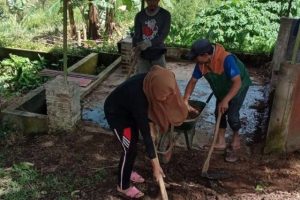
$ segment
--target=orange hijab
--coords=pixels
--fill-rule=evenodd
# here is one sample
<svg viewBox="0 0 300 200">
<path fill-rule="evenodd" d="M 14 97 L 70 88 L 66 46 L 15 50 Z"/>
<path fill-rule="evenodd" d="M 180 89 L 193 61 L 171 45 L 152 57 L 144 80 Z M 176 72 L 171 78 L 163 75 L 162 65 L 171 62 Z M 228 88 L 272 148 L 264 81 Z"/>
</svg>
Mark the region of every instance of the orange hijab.
<svg viewBox="0 0 300 200">
<path fill-rule="evenodd" d="M 183 123 L 183 122 L 187 117 L 188 111 L 186 106 L 181 95 L 176 81 L 174 73 L 167 69 L 161 67 L 155 64 L 148 73 L 145 78 L 143 84 L 143 89 L 149 103 L 148 116 L 154 123 L 160 127 L 160 131 L 167 132 L 171 124 L 177 126 Z"/>
</svg>

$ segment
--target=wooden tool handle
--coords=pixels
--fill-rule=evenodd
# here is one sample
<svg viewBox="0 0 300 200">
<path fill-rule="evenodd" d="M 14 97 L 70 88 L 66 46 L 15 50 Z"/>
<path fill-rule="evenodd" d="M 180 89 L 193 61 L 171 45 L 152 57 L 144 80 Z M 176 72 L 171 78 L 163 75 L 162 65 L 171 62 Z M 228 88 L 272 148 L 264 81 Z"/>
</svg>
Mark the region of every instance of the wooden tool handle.
<svg viewBox="0 0 300 200">
<path fill-rule="evenodd" d="M 160 175 L 158 179 L 158 181 L 161 193 L 162 199 L 163 200 L 168 200 L 168 197 L 164 181 L 162 175 Z M 156 146 L 153 141 L 155 137 L 158 133 L 157 134 L 157 130 L 154 124 L 153 123 L 149 123 L 151 135 L 152 136 L 152 140 L 155 151 L 156 157 L 159 164 L 160 167 L 159 159 L 158 158 Z"/>
<path fill-rule="evenodd" d="M 168 197 L 164 181 L 162 175 L 160 175 L 159 178 L 158 182 L 159 181 L 160 192 L 161 191 L 162 200 L 168 200 Z"/>
<path fill-rule="evenodd" d="M 213 141 L 211 145 L 206 159 L 202 169 L 202 175 L 206 175 L 209 167 L 209 164 L 212 153 L 213 152 L 217 137 L 218 137 L 219 127 L 221 119 L 222 114 L 221 113 L 220 111 L 218 114 L 217 121 L 215 127 Z"/>
<path fill-rule="evenodd" d="M 137 64 L 138 57 L 140 54 L 140 49 L 136 47 L 135 47 L 133 55 L 133 59 L 130 67 L 128 71 L 128 73 L 126 79 L 129 79 L 134 72 L 135 65 Z"/>
</svg>

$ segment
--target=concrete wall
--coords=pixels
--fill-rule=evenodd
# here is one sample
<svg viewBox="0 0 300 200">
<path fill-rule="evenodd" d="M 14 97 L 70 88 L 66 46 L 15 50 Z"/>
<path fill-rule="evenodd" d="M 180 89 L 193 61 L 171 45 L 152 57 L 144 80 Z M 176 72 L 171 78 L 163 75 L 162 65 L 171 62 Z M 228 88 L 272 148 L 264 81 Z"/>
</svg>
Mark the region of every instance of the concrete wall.
<svg viewBox="0 0 300 200">
<path fill-rule="evenodd" d="M 267 135 L 266 144 L 264 151 L 266 153 L 274 153 L 291 152 L 300 149 L 300 109 L 299 105 L 300 99 L 300 64 L 292 65 L 288 63 L 284 63 L 281 67 L 279 73 L 280 74 L 276 88 L 270 118 Z"/>
<path fill-rule="evenodd" d="M 50 81 L 46 84 L 46 93 L 47 111 L 49 126 L 49 132 L 51 133 L 72 131 L 75 127 L 76 123 L 80 120 L 81 116 L 80 97 L 80 92 L 79 87 L 76 83 L 69 81 L 65 81 L 62 76 L 57 76 L 54 80 Z"/>
<path fill-rule="evenodd" d="M 48 121 L 46 113 L 42 114 L 43 113 L 36 113 L 25 110 L 26 108 L 30 108 L 32 111 L 41 109 L 40 106 L 42 106 L 46 96 L 42 97 L 40 95 L 44 95 L 44 87 L 42 86 L 30 92 L 24 97 L 20 103 L 10 105 L 6 109 L 2 111 L 2 123 L 11 125 L 12 128 L 18 130 L 22 131 L 25 135 L 29 134 L 48 133 Z M 41 97 L 37 99 L 36 97 Z"/>
</svg>

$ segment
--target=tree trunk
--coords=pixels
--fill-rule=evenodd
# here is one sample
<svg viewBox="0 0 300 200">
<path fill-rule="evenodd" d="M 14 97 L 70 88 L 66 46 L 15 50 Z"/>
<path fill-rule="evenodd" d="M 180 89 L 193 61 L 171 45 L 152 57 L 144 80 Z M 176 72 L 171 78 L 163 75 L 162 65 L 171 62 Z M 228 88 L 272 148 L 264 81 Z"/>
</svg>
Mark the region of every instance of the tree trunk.
<svg viewBox="0 0 300 200">
<path fill-rule="evenodd" d="M 111 36 L 113 32 L 114 28 L 115 29 L 114 17 L 115 11 L 114 13 L 115 5 L 115 0 L 108 0 L 110 1 L 108 2 L 114 6 L 111 8 L 107 8 L 106 10 L 106 14 L 105 29 L 105 33 L 109 36 Z"/>
<path fill-rule="evenodd" d="M 68 8 L 69 20 L 71 31 L 70 29 L 71 38 L 75 38 L 76 36 L 76 28 L 75 21 L 74 17 L 73 6 L 70 0 L 68 0 Z"/>
<path fill-rule="evenodd" d="M 96 40 L 100 38 L 99 34 L 98 33 L 98 21 L 99 23 L 98 16 L 98 11 L 95 5 L 91 2 L 90 1 L 89 10 L 89 16 L 88 33 L 88 39 Z"/>
</svg>

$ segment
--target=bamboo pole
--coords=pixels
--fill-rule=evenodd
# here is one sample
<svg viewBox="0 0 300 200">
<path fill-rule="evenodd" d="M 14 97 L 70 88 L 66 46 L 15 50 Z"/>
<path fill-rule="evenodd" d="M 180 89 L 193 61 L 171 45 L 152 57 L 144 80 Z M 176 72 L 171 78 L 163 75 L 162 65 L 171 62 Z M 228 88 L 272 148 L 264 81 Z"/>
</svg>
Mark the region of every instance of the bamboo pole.
<svg viewBox="0 0 300 200">
<path fill-rule="evenodd" d="M 66 84 L 67 82 L 67 73 L 68 75 L 67 68 L 67 6 L 68 0 L 64 0 L 63 3 L 63 61 L 64 77 Z"/>
</svg>

